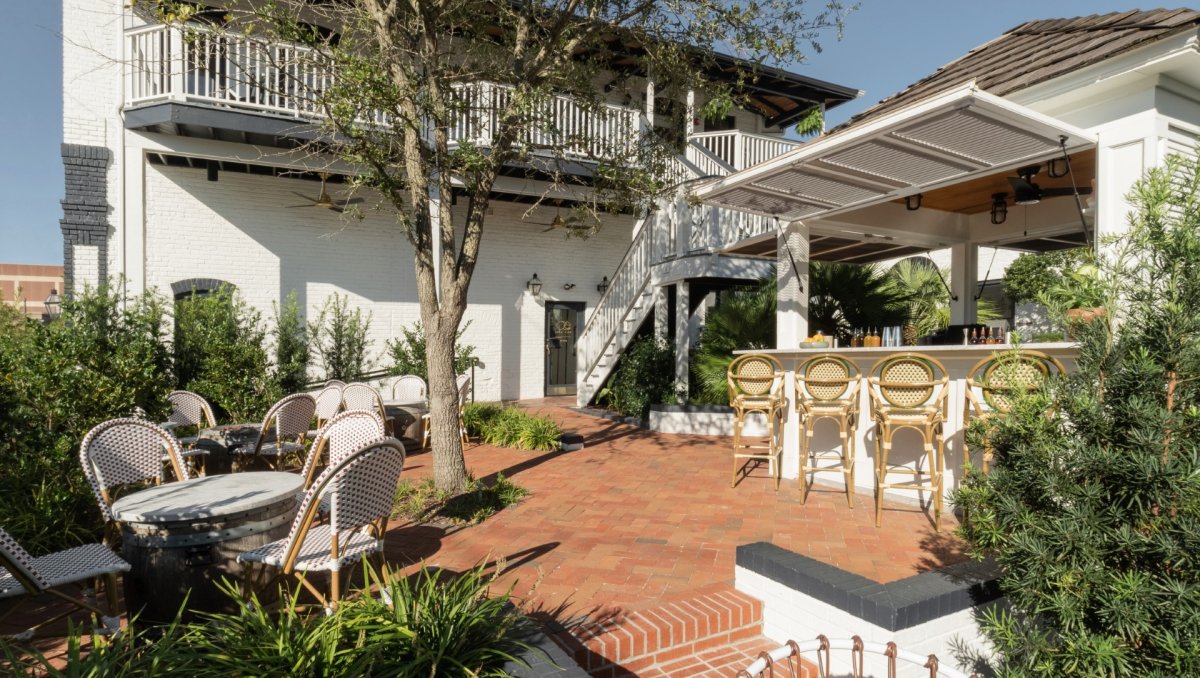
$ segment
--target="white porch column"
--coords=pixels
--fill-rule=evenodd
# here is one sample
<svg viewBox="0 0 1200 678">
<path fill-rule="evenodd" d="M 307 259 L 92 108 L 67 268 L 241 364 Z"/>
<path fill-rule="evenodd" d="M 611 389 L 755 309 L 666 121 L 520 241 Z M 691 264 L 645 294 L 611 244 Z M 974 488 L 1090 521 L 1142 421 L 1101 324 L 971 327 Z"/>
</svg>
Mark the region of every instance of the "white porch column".
<svg viewBox="0 0 1200 678">
<path fill-rule="evenodd" d="M 690 310 L 690 286 L 688 282 L 683 281 L 676 284 L 675 352 L 675 369 L 676 399 L 679 404 L 685 403 L 689 385 L 689 364 L 690 334 L 689 330 Z"/>
<path fill-rule="evenodd" d="M 951 248 L 951 267 L 949 284 L 951 292 L 950 311 L 950 324 L 974 324 L 977 320 L 977 304 L 975 300 L 978 284 L 978 246 L 973 243 L 955 244 Z"/>
<path fill-rule="evenodd" d="M 665 286 L 656 286 L 653 294 L 654 306 L 654 334 L 656 339 L 664 343 L 669 341 L 669 309 L 668 288 Z"/>
<path fill-rule="evenodd" d="M 777 267 L 778 298 L 776 348 L 798 348 L 801 340 L 808 336 L 809 227 L 801 221 L 794 221 L 787 225 L 778 236 Z"/>
<path fill-rule="evenodd" d="M 440 188 L 435 174 L 432 179 L 429 188 L 429 212 L 431 239 L 431 250 L 436 297 L 440 302 L 441 283 L 441 264 L 442 248 L 440 238 Z"/>
</svg>

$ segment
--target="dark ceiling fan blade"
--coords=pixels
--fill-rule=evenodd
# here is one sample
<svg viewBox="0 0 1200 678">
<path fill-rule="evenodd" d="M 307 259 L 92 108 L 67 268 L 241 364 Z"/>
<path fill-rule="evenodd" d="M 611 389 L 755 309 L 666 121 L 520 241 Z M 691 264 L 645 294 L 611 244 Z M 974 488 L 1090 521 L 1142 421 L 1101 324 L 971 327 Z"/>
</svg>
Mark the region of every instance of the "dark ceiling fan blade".
<svg viewBox="0 0 1200 678">
<path fill-rule="evenodd" d="M 1041 189 L 1042 196 L 1047 198 L 1052 197 L 1071 196 L 1076 193 L 1076 189 L 1068 187 L 1062 187 L 1058 188 L 1051 188 Z M 1093 191 L 1091 187 L 1079 187 L 1077 191 L 1079 195 L 1090 195 Z"/>
<path fill-rule="evenodd" d="M 344 207 L 349 205 L 358 204 L 365 202 L 364 198 L 359 197 L 357 198 L 352 198 L 341 200 L 333 200 L 334 204 L 339 206 Z"/>
<path fill-rule="evenodd" d="M 549 227 L 542 230 L 541 233 L 544 233 L 556 230 L 557 230 L 559 226 L 551 225 Z"/>
<path fill-rule="evenodd" d="M 336 205 L 332 205 L 327 208 L 335 212 L 340 214 L 344 213 L 344 208 L 340 206 Z"/>
<path fill-rule="evenodd" d="M 1007 179 L 1016 194 L 1027 193 L 1036 193 L 1038 190 L 1037 186 L 1031 183 L 1022 177 L 1012 176 L 1008 176 Z"/>
<path fill-rule="evenodd" d="M 303 208 L 316 206 L 312 202 L 301 205 L 294 205 L 286 206 L 286 208 Z"/>
<path fill-rule="evenodd" d="M 313 198 L 298 192 L 292 191 L 293 194 L 303 199 L 307 200 L 310 204 L 313 203 L 318 202 L 319 198 Z"/>
</svg>

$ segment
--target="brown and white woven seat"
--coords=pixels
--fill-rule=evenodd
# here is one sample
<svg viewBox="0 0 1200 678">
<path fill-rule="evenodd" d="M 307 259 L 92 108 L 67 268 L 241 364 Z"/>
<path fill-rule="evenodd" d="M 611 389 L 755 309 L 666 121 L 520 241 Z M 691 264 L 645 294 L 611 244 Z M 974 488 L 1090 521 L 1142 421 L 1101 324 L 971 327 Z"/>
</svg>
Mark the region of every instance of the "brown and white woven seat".
<svg viewBox="0 0 1200 678">
<path fill-rule="evenodd" d="M 381 395 L 375 387 L 364 383 L 353 383 L 343 388 L 343 410 L 369 410 L 377 413 L 390 436 L 392 433 L 392 426 L 385 409 Z"/>
<path fill-rule="evenodd" d="M 775 490 L 780 486 L 782 447 L 779 439 L 782 434 L 782 421 L 784 412 L 783 373 L 781 364 L 772 356 L 760 354 L 749 354 L 737 357 L 731 362 L 727 371 L 727 381 L 730 404 L 734 411 L 733 468 L 731 487 L 736 486 L 739 472 L 747 471 L 752 462 L 767 461 L 769 474 L 774 478 Z M 742 438 L 747 416 L 758 412 L 766 417 L 767 441 L 765 445 L 745 443 Z"/>
<path fill-rule="evenodd" d="M 310 429 L 307 434 L 310 438 L 316 435 L 317 430 L 341 410 L 343 402 L 342 395 L 343 386 L 334 384 L 323 388 L 316 397 L 316 402 L 314 414 L 317 429 Z"/>
<path fill-rule="evenodd" d="M 1065 373 L 1063 365 L 1053 357 L 1038 351 L 1021 349 L 995 355 L 981 360 L 973 366 L 968 375 L 965 386 L 966 396 L 964 410 L 964 423 L 972 417 L 987 422 L 997 417 L 1005 416 L 1011 409 L 1016 399 L 1042 388 L 1048 381 Z M 982 472 L 987 472 L 993 460 L 994 450 L 985 435 L 981 458 Z M 964 445 L 964 466 L 970 463 L 971 450 Z"/>
<path fill-rule="evenodd" d="M 315 412 L 316 402 L 312 395 L 301 393 L 287 396 L 277 402 L 269 409 L 260 429 L 255 444 L 235 448 L 232 452 L 244 460 L 263 459 L 271 469 L 277 470 L 291 458 L 298 458 L 303 456 L 305 449 L 304 443 Z"/>
<path fill-rule="evenodd" d="M 279 579 L 294 576 L 327 607 L 335 607 L 341 598 L 341 570 L 366 557 L 378 556 L 382 553 L 387 523 L 391 514 L 395 491 L 404 466 L 405 456 L 403 445 L 392 437 L 366 444 L 320 474 L 306 494 L 287 537 L 239 555 L 238 559 L 247 569 L 245 592 L 247 596 Z M 312 572 L 330 572 L 329 597 L 325 596 L 305 575 Z M 329 523 L 321 525 L 317 523 L 321 498 L 329 496 Z"/>
<path fill-rule="evenodd" d="M 114 543 L 118 526 L 111 508 L 113 491 L 122 486 L 150 482 L 160 484 L 164 479 L 164 453 L 177 479 L 185 480 L 190 477 L 177 440 L 164 429 L 143 419 L 126 418 L 106 421 L 93 428 L 85 435 L 80 448 L 80 459 L 84 474 L 92 488 L 106 524 L 105 543 Z"/>
<path fill-rule="evenodd" d="M 405 375 L 398 378 L 392 385 L 392 399 L 396 400 L 412 402 L 420 402 L 426 400 L 428 390 L 425 380 L 416 375 Z"/>
<path fill-rule="evenodd" d="M 820 354 L 807 359 L 796 370 L 796 409 L 801 418 L 800 445 L 800 488 L 803 504 L 806 500 L 810 485 L 807 477 L 822 472 L 842 473 L 848 505 L 852 509 L 855 479 L 855 432 L 858 420 L 860 371 L 854 362 L 835 354 Z M 831 420 L 837 425 L 841 444 L 840 450 L 813 451 L 812 446 L 816 423 L 823 419 Z"/>
<path fill-rule="evenodd" d="M 869 392 L 875 431 L 876 456 L 875 465 L 876 526 L 881 527 L 884 493 L 886 489 L 931 491 L 935 530 L 939 529 L 943 503 L 946 405 L 948 389 L 948 375 L 941 363 L 931 357 L 918 353 L 899 353 L 879 361 L 872 370 Z M 922 438 L 926 464 L 923 471 L 918 458 L 913 468 L 888 465 L 895 433 L 904 428 L 915 430 Z M 892 474 L 911 476 L 912 480 L 907 482 L 889 483 L 888 476 Z"/>
<path fill-rule="evenodd" d="M 36 629 L 79 610 L 89 611 L 99 622 L 104 632 L 119 631 L 117 573 L 128 572 L 131 566 L 103 544 L 88 544 L 36 557 L 32 556 L 4 530 L 0 527 L 0 599 L 21 596 L 33 597 L 44 592 L 73 604 L 72 608 L 40 622 L 20 635 L 25 638 L 32 637 Z M 107 610 L 102 610 L 92 601 L 88 584 L 99 578 L 104 578 L 107 602 Z M 82 595 L 72 596 L 58 589 L 71 584 L 78 584 L 83 590 Z M 20 607 L 19 603 L 7 608 L 0 616 L 0 622 Z"/>
<path fill-rule="evenodd" d="M 471 376 L 467 374 L 456 375 L 456 383 L 458 402 L 458 415 L 461 441 L 465 446 L 469 440 L 464 418 L 464 410 L 470 396 L 471 384 Z M 431 429 L 430 425 L 431 415 L 427 411 L 422 417 L 422 449 L 429 449 L 431 442 Z"/>
</svg>

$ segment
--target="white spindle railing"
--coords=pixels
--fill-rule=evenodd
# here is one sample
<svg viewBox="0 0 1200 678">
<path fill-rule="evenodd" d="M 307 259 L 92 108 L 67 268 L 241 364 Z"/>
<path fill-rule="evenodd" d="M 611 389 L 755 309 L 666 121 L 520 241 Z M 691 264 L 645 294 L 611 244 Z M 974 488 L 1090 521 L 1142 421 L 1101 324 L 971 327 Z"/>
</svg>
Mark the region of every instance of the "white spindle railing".
<svg viewBox="0 0 1200 678">
<path fill-rule="evenodd" d="M 733 130 L 727 131 L 696 133 L 690 136 L 689 141 L 696 143 L 734 169 L 740 171 L 771 159 L 801 146 L 802 142 L 776 137 Z"/>
<path fill-rule="evenodd" d="M 577 363 L 583 376 L 589 375 L 595 370 L 607 347 L 615 340 L 629 311 L 649 283 L 654 251 L 653 225 L 657 212 L 648 215 L 610 280 L 609 286 L 599 301 L 580 334 L 577 344 Z"/>
<path fill-rule="evenodd" d="M 697 167 L 700 172 L 700 176 L 725 176 L 733 171 L 733 167 L 725 162 L 703 145 L 694 140 L 690 140 L 685 149 L 685 156 L 687 160 Z"/>
<path fill-rule="evenodd" d="M 300 46 L 274 43 L 236 33 L 161 25 L 149 25 L 126 31 L 126 106 L 133 106 L 168 100 L 187 101 L 297 118 L 321 118 L 316 95 L 334 84 L 334 71 L 316 52 Z M 524 140 L 536 150 L 549 148 L 573 157 L 614 158 L 629 153 L 640 129 L 639 110 L 606 104 L 593 105 L 565 96 L 555 96 L 534 107 L 537 122 Z M 449 124 L 452 141 L 489 145 L 499 126 L 498 114 L 512 101 L 514 87 L 484 82 L 455 87 L 462 104 Z M 381 112 L 363 110 L 359 119 L 385 125 L 388 120 Z"/>
</svg>

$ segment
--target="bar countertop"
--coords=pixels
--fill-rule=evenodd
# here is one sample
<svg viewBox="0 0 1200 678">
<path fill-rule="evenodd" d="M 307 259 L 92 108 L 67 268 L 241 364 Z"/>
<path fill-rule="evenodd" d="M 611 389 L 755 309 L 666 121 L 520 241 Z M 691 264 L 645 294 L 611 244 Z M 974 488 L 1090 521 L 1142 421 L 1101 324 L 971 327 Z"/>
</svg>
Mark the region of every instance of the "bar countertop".
<svg viewBox="0 0 1200 678">
<path fill-rule="evenodd" d="M 948 345 L 925 345 L 886 347 L 796 348 L 780 349 L 736 350 L 734 354 L 747 354 L 752 353 L 779 356 L 789 356 L 824 353 L 834 353 L 852 356 L 873 357 L 908 352 L 924 353 L 936 357 L 956 358 L 983 357 L 995 352 L 1001 352 L 1020 348 L 1039 351 L 1057 357 L 1074 357 L 1077 351 L 1077 345 L 1073 342 L 1045 342 L 1043 343 L 1004 344 Z"/>
</svg>

